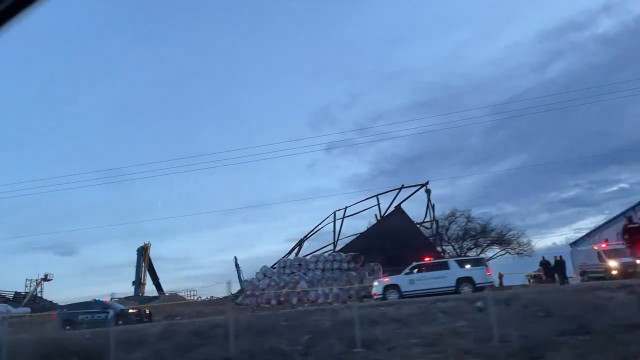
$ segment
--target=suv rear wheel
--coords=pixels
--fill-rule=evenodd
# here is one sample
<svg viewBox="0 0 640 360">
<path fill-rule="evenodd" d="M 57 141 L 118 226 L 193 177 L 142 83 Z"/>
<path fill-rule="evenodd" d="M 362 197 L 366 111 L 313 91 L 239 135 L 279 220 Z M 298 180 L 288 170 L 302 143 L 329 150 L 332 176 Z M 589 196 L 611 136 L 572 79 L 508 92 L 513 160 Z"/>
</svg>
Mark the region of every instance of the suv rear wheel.
<svg viewBox="0 0 640 360">
<path fill-rule="evenodd" d="M 401 299 L 402 295 L 401 291 L 398 286 L 392 285 L 388 286 L 384 289 L 384 299 L 387 300 L 396 300 Z"/>
<path fill-rule="evenodd" d="M 466 279 L 461 279 L 457 281 L 456 289 L 456 293 L 461 294 L 471 293 L 475 292 L 475 285 L 473 281 L 474 280 Z"/>
</svg>

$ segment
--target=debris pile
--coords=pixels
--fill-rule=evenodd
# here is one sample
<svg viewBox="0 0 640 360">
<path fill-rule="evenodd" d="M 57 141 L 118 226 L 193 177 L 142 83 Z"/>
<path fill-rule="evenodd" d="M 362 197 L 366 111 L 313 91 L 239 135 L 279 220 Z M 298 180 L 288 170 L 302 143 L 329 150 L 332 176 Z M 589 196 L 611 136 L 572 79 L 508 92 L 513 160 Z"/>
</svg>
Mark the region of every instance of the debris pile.
<svg viewBox="0 0 640 360">
<path fill-rule="evenodd" d="M 336 252 L 324 255 L 316 254 L 308 258 L 298 257 L 278 261 L 275 269 L 264 266 L 257 272 L 255 278 L 244 281 L 242 294 L 236 302 L 240 305 L 252 306 L 285 304 L 294 305 L 301 303 L 345 303 L 351 300 L 359 299 L 370 294 L 372 283 L 382 276 L 382 267 L 376 263 L 363 264 L 363 256 L 356 253 L 347 254 Z"/>
<path fill-rule="evenodd" d="M 167 304 L 181 302 L 185 302 L 189 299 L 179 294 L 175 293 L 169 293 L 166 295 L 160 296 L 159 299 L 153 302 L 155 304 Z"/>
</svg>

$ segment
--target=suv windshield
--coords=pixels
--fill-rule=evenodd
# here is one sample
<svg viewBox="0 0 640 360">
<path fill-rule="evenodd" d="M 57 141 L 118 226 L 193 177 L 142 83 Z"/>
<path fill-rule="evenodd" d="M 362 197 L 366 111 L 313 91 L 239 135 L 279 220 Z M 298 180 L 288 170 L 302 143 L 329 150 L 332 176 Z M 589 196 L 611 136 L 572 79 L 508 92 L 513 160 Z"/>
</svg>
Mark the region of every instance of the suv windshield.
<svg viewBox="0 0 640 360">
<path fill-rule="evenodd" d="M 619 258 L 630 257 L 631 256 L 629 250 L 625 248 L 618 248 L 614 249 L 611 249 L 601 250 L 607 259 L 615 259 Z"/>
<path fill-rule="evenodd" d="M 113 302 L 109 302 L 105 301 L 104 303 L 108 305 L 110 307 L 117 310 L 121 310 L 126 309 L 126 307 L 118 303 Z"/>
</svg>

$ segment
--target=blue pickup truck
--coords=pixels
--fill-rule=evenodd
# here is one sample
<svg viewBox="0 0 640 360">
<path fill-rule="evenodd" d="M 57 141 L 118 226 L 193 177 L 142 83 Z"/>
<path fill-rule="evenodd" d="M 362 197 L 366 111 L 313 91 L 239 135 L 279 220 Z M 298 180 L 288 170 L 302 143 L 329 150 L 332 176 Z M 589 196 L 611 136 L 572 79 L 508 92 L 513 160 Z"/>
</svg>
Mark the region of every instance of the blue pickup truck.
<svg viewBox="0 0 640 360">
<path fill-rule="evenodd" d="M 64 330 L 68 330 L 85 329 L 107 327 L 112 325 L 116 326 L 148 323 L 152 323 L 152 313 L 150 309 L 144 308 L 128 308 L 115 302 L 99 300 L 92 300 L 90 301 L 80 302 L 61 306 L 59 310 L 54 316 Z"/>
</svg>

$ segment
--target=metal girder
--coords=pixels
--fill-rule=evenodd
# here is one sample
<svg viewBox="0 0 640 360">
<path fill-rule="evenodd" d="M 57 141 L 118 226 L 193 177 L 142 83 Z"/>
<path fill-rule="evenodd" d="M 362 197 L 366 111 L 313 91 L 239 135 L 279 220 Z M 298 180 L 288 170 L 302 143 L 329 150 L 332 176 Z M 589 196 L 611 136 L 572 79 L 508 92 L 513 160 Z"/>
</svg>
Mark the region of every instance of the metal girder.
<svg viewBox="0 0 640 360">
<path fill-rule="evenodd" d="M 404 185 L 401 186 L 401 187 L 397 189 L 396 193 L 391 201 L 388 205 L 381 217 L 383 217 L 386 215 L 393 204 L 404 188 Z"/>
</svg>

